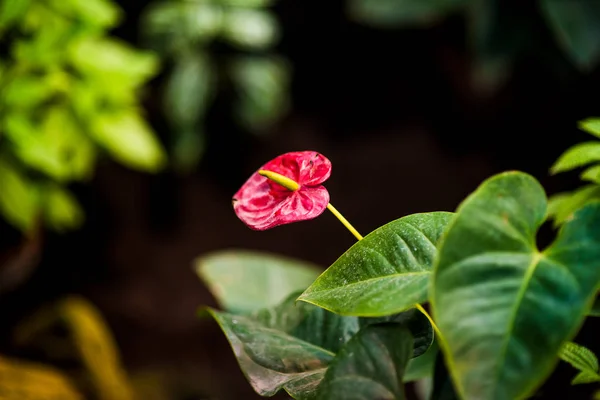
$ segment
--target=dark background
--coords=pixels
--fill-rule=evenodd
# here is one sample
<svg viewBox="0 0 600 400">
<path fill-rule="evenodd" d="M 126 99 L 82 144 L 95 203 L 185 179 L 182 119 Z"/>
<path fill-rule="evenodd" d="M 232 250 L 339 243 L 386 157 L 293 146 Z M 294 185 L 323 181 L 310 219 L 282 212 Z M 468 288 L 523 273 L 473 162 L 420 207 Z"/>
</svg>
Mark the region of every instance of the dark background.
<svg viewBox="0 0 600 400">
<path fill-rule="evenodd" d="M 88 220 L 82 230 L 64 235 L 45 233 L 40 262 L 29 280 L 13 291 L 0 297 L 0 352 L 13 354 L 8 338 L 15 323 L 41 305 L 70 292 L 89 298 L 103 313 L 113 331 L 128 369 L 158 366 L 195 379 L 216 399 L 248 399 L 257 397 L 245 381 L 226 342 L 215 323 L 195 317 L 198 306 L 216 304 L 192 270 L 193 259 L 215 249 L 236 248 L 267 250 L 329 266 L 355 240 L 328 212 L 308 223 L 286 225 L 266 232 L 253 232 L 237 219 L 231 207 L 231 196 L 256 168 L 273 157 L 288 151 L 317 150 L 333 161 L 333 174 L 326 184 L 334 205 L 364 234 L 393 219 L 416 212 L 452 210 L 487 177 L 498 172 L 515 169 L 527 172 L 538 178 L 550 194 L 579 186 L 576 173 L 552 177 L 546 171 L 566 147 L 589 138 L 575 127 L 579 119 L 599 114 L 600 70 L 581 74 L 566 60 L 548 33 L 541 46 L 545 52 L 522 56 L 507 84 L 494 93 L 482 94 L 469 85 L 469 54 L 464 20 L 459 14 L 429 28 L 378 30 L 350 21 L 344 14 L 344 1 L 283 0 L 275 7 L 284 31 L 278 49 L 293 65 L 292 110 L 267 136 L 251 136 L 230 122 L 227 93 L 220 96 L 208 115 L 208 149 L 197 170 L 186 176 L 166 171 L 156 176 L 137 173 L 109 161 L 102 162 L 90 186 L 73 187 L 86 210 Z M 119 1 L 128 18 L 114 34 L 138 44 L 138 23 L 145 1 Z M 159 108 L 160 75 L 150 86 L 145 100 L 149 119 L 163 139 L 168 136 Z M 558 390 L 566 390 L 575 371 L 562 364 L 540 398 L 555 398 Z M 0 239 L 5 254 L 11 255 L 20 237 L 9 226 L 2 226 Z M 598 352 L 600 344 L 591 333 L 591 322 L 577 340 Z M 568 398 L 582 398 L 589 388 L 568 391 Z M 530 18 L 540 34 L 548 30 L 542 20 Z M 553 236 L 547 227 L 539 238 L 543 245 Z"/>
</svg>

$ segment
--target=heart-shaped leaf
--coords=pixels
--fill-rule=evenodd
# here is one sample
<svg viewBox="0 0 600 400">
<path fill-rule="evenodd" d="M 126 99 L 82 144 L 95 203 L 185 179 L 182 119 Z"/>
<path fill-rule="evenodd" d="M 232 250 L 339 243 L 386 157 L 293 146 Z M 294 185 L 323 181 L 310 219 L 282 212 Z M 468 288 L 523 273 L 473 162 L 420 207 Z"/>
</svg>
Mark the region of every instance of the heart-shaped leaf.
<svg viewBox="0 0 600 400">
<path fill-rule="evenodd" d="M 372 316 L 383 316 L 401 312 L 427 300 L 427 292 L 433 261 L 437 253 L 436 244 L 452 217 L 453 213 L 443 212 L 434 212 L 411 215 L 398 219 L 379 228 L 354 245 L 346 252 L 313 283 L 298 299 L 327 309 L 343 315 Z"/>
<path fill-rule="evenodd" d="M 269 397 L 282 388 L 296 399 L 313 399 L 316 394 L 316 389 L 323 377 L 327 367 L 335 355 L 361 328 L 365 329 L 374 324 L 380 324 L 383 319 L 371 318 L 344 317 L 306 303 L 294 303 L 298 293 L 294 293 L 277 307 L 260 310 L 247 316 L 239 316 L 210 309 L 208 311 L 217 320 L 233 349 L 241 369 L 258 394 Z M 389 323 L 405 327 L 415 338 L 411 356 L 421 355 L 429 347 L 433 339 L 432 329 L 425 317 L 414 309 L 401 314 L 389 317 Z"/>
<path fill-rule="evenodd" d="M 401 325 L 395 324 L 370 325 L 361 331 L 344 346 L 330 365 L 318 390 L 317 398 L 321 400 L 340 399 L 354 400 L 367 399 L 379 399 L 383 400 L 406 399 L 403 384 L 403 376 L 412 353 L 413 341 L 409 331 Z"/>
<path fill-rule="evenodd" d="M 223 309 L 233 313 L 242 314 L 277 305 L 285 299 L 293 292 L 303 290 L 313 282 L 319 274 L 320 270 L 315 265 L 305 262 L 264 252 L 241 250 L 225 250 L 211 253 L 196 259 L 195 264 L 196 271 Z"/>
<path fill-rule="evenodd" d="M 560 346 L 575 335 L 592 303 L 600 280 L 600 203 L 589 204 L 574 214 L 572 219 L 563 225 L 555 242 L 541 253 L 536 247 L 536 231 L 545 219 L 547 200 L 543 189 L 533 177 L 519 172 L 510 172 L 495 176 L 486 181 L 462 203 L 453 222 L 441 242 L 438 259 L 433 278 L 432 305 L 434 317 L 445 339 L 441 344 L 457 390 L 465 398 L 515 399 L 525 397 L 545 379 L 555 366 Z"/>
</svg>

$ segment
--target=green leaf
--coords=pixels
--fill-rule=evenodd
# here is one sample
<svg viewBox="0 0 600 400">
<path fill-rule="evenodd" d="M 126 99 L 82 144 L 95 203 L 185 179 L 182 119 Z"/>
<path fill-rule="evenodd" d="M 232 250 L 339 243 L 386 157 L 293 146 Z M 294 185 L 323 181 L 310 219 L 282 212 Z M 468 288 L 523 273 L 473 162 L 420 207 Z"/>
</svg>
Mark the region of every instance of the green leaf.
<svg viewBox="0 0 600 400">
<path fill-rule="evenodd" d="M 589 316 L 600 317 L 600 297 L 597 297 L 594 302 L 592 307 L 588 314 Z"/>
<path fill-rule="evenodd" d="M 427 301 L 427 293 L 433 262 L 437 252 L 436 244 L 452 217 L 452 213 L 444 212 L 435 212 L 409 215 L 382 226 L 351 247 L 302 294 L 299 299 L 344 315 L 373 316 L 383 316 L 406 310 L 417 304 Z"/>
<path fill-rule="evenodd" d="M 461 204 L 454 220 L 441 241 L 437 264 L 434 271 L 431 303 L 435 320 L 445 339 L 442 347 L 458 392 L 465 398 L 484 398 L 507 399 L 522 398 L 530 394 L 551 372 L 557 360 L 556 356 L 562 344 L 573 337 L 581 325 L 595 295 L 600 281 L 600 202 L 587 205 L 562 226 L 554 243 L 541 253 L 536 247 L 536 232 L 544 220 L 546 212 L 546 197 L 543 189 L 533 177 L 520 172 L 510 172 L 497 175 L 487 180 Z"/>
<path fill-rule="evenodd" d="M 222 308 L 233 313 L 249 313 L 263 308 L 276 306 L 294 292 L 302 290 L 308 286 L 318 276 L 320 269 L 316 266 L 310 263 L 265 252 L 242 250 L 225 250 L 211 253 L 197 258 L 194 262 L 196 271 Z"/>
<path fill-rule="evenodd" d="M 36 187 L 26 177 L 23 173 L 5 160 L 0 159 L 0 198 L 0 209 L 5 219 L 23 232 L 30 232 L 34 226 L 38 216 L 39 208 L 39 202 Z"/>
<path fill-rule="evenodd" d="M 400 324 L 408 328 L 414 340 L 414 351 L 412 357 L 419 357 L 429 350 L 434 341 L 434 334 L 433 329 L 427 318 L 418 310 L 414 308 L 400 313 L 382 317 L 359 317 L 359 323 L 362 329 L 363 328 L 369 325 L 390 322 Z"/>
<path fill-rule="evenodd" d="M 417 357 L 412 358 L 409 362 L 404 376 L 404 382 L 409 382 L 429 377 L 433 375 L 436 356 L 439 352 L 439 348 L 436 340 L 435 339 L 425 353 Z"/>
<path fill-rule="evenodd" d="M 571 193 L 560 193 L 551 197 L 548 206 L 548 216 L 554 219 L 554 226 L 556 227 L 571 219 L 574 212 L 581 208 L 592 201 L 596 200 L 600 200 L 600 186 L 596 185 L 586 185 Z"/>
<path fill-rule="evenodd" d="M 158 69 L 158 59 L 153 53 L 140 51 L 123 42 L 112 39 L 90 37 L 86 37 L 73 42 L 69 47 L 69 57 L 74 67 L 86 76 L 93 80 L 95 84 L 108 91 L 128 91 L 137 87 L 155 74 Z"/>
<path fill-rule="evenodd" d="M 587 142 L 578 144 L 572 147 L 562 154 L 549 171 L 553 174 L 556 174 L 560 172 L 568 171 L 591 163 L 600 161 L 600 142 L 596 141 L 592 142 Z"/>
<path fill-rule="evenodd" d="M 600 381 L 598 360 L 595 354 L 590 350 L 585 347 L 572 342 L 567 342 L 560 348 L 559 355 L 560 359 L 570 364 L 581 372 L 571 382 L 572 385 L 596 382 Z"/>
<path fill-rule="evenodd" d="M 232 63 L 231 70 L 232 78 L 238 91 L 239 99 L 235 105 L 237 118 L 244 126 L 252 130 L 261 131 L 265 129 L 283 115 L 288 109 L 290 101 L 288 96 L 289 72 L 287 64 L 282 60 L 277 58 L 257 57 L 240 57 Z"/>
<path fill-rule="evenodd" d="M 49 185 L 43 189 L 42 196 L 44 217 L 48 226 L 57 231 L 62 232 L 80 227 L 84 220 L 84 214 L 77 201 L 68 191 L 56 185 Z"/>
<path fill-rule="evenodd" d="M 14 22 L 19 20 L 26 12 L 30 4 L 31 0 L 4 0 L 0 2 L 0 33 L 10 27 Z"/>
<path fill-rule="evenodd" d="M 589 181 L 598 184 L 600 184 L 600 163 L 599 165 L 595 165 L 588 168 L 583 171 L 580 176 L 580 179 L 585 181 Z"/>
<path fill-rule="evenodd" d="M 271 396 L 281 389 L 285 389 L 295 399 L 314 398 L 314 393 L 334 355 L 329 351 L 281 331 L 266 327 L 262 324 L 250 318 L 216 311 L 209 308 L 210 314 L 215 318 L 228 339 L 242 371 L 256 392 L 263 396 Z"/>
<path fill-rule="evenodd" d="M 540 5 L 541 9 L 552 28 L 555 36 L 558 43 L 578 67 L 589 71 L 600 60 L 600 42 L 598 38 L 600 35 L 600 24 L 598 24 L 600 17 L 600 4 L 594 1 L 584 0 L 572 0 L 568 1 L 554 0 L 541 0 Z"/>
<path fill-rule="evenodd" d="M 210 65 L 208 59 L 197 53 L 191 53 L 177 59 L 175 66 L 168 80 L 163 102 L 166 114 L 166 116 L 175 127 L 193 127 L 204 115 L 214 88 L 214 75 Z"/>
<path fill-rule="evenodd" d="M 32 108 L 49 99 L 55 92 L 54 88 L 49 80 L 38 77 L 25 75 L 23 76 L 18 76 L 7 81 L 3 88 L 2 101 L 7 107 L 16 108 Z"/>
<path fill-rule="evenodd" d="M 369 0 L 350 0 L 348 4 L 348 12 L 351 19 L 370 25 L 381 28 L 392 28 L 427 24 L 428 25 L 433 23 L 445 16 L 446 14 L 455 10 L 467 3 L 467 0 L 379 0 L 375 1 Z"/>
<path fill-rule="evenodd" d="M 166 164 L 166 156 L 162 147 L 146 122 L 133 110 L 112 114 L 102 114 L 95 119 L 92 124 L 92 131 L 94 139 L 100 144 L 115 158 L 120 162 L 135 169 L 153 172 L 160 170 Z"/>
<path fill-rule="evenodd" d="M 579 128 L 599 138 L 600 138 L 600 118 L 596 117 L 591 117 L 593 118 L 588 118 L 579 122 L 578 125 Z"/>
<path fill-rule="evenodd" d="M 432 342 L 433 332 L 428 320 L 420 313 L 413 310 L 383 319 L 375 318 L 344 317 L 307 303 L 296 303 L 297 292 L 292 294 L 279 305 L 255 311 L 251 315 L 241 316 L 208 310 L 218 321 L 232 346 L 241 368 L 251 384 L 260 395 L 271 395 L 283 388 L 289 392 L 296 398 L 314 398 L 314 393 L 325 372 L 326 367 L 333 356 L 361 329 L 384 322 L 405 327 L 415 339 L 411 355 L 416 356 L 422 354 Z M 297 370 L 297 362 L 316 363 L 318 369 L 307 375 L 305 369 Z M 288 354 L 288 348 L 298 354 Z M 243 335 L 239 334 L 239 329 L 243 329 Z M 319 355 L 316 361 L 314 351 Z M 243 346 L 241 351 L 235 349 Z"/>
<path fill-rule="evenodd" d="M 274 45 L 279 38 L 279 27 L 276 19 L 270 12 L 262 10 L 246 9 L 241 8 L 237 9 L 235 8 L 225 13 L 221 35 L 225 39 L 237 46 L 243 49 L 264 49 Z"/>
<path fill-rule="evenodd" d="M 106 28 L 114 27 L 119 21 L 122 15 L 120 10 L 115 3 L 109 0 L 87 0 L 83 1 L 77 0 L 50 0 L 50 3 L 53 8 L 75 19 L 83 21 L 88 25 Z"/>
<path fill-rule="evenodd" d="M 362 330 L 344 346 L 330 365 L 321 384 L 318 389 L 317 399 L 345 399 L 349 400 L 370 399 L 406 399 L 403 384 L 403 376 L 412 353 L 413 341 L 409 331 L 400 325 L 390 324 L 370 326 Z"/>
</svg>

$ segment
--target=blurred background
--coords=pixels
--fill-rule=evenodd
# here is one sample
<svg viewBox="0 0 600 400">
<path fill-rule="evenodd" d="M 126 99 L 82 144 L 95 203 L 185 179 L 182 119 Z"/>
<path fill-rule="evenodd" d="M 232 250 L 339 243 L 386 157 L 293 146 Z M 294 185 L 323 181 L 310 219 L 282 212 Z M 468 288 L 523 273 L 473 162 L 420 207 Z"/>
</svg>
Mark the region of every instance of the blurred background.
<svg viewBox="0 0 600 400">
<path fill-rule="evenodd" d="M 306 260 L 326 268 L 355 240 L 329 213 L 312 221 L 261 232 L 250 231 L 233 213 L 230 197 L 264 162 L 287 151 L 317 150 L 333 161 L 333 173 L 326 185 L 337 208 L 364 234 L 408 213 L 453 209 L 484 179 L 497 172 L 516 168 L 536 176 L 550 194 L 579 187 L 577 174 L 549 175 L 549 167 L 567 147 L 589 138 L 576 127 L 579 119 L 600 114 L 600 2 L 587 0 L 328 0 L 0 0 L 0 374 L 12 374 L 13 394 L 22 382 L 49 382 L 36 398 L 77 399 L 59 370 L 73 379 L 86 398 L 114 400 L 134 398 L 153 399 L 259 399 L 248 385 L 216 323 L 196 317 L 198 306 L 217 305 L 192 268 L 195 258 L 220 249 L 260 249 Z M 572 370 L 560 367 L 540 395 L 568 386 Z M 600 351 L 586 325 L 579 342 Z M 93 377 L 81 377 L 82 362 Z M 552 237 L 550 229 L 539 240 Z"/>
</svg>

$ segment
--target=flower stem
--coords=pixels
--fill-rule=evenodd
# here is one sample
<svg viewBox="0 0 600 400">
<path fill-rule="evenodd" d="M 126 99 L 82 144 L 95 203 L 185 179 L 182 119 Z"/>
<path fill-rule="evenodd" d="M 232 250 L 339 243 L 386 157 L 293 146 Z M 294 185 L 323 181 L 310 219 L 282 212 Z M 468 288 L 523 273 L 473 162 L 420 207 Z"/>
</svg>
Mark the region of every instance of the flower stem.
<svg viewBox="0 0 600 400">
<path fill-rule="evenodd" d="M 418 310 L 428 319 L 435 333 L 441 341 L 443 338 L 439 329 L 429 314 L 420 304 L 416 304 L 415 307 Z"/>
<path fill-rule="evenodd" d="M 358 240 L 362 240 L 363 236 L 359 234 L 357 230 L 352 226 L 334 206 L 330 203 L 328 203 L 327 207 L 336 217 L 357 239 Z"/>
<path fill-rule="evenodd" d="M 359 234 L 357 230 L 353 227 L 331 203 L 328 203 L 327 207 L 340 221 L 359 241 L 363 239 L 363 236 Z M 414 307 L 422 313 L 429 321 L 435 333 L 438 337 L 440 341 L 444 340 L 440 330 L 435 323 L 433 319 L 425 309 L 421 305 L 417 303 Z"/>
</svg>

